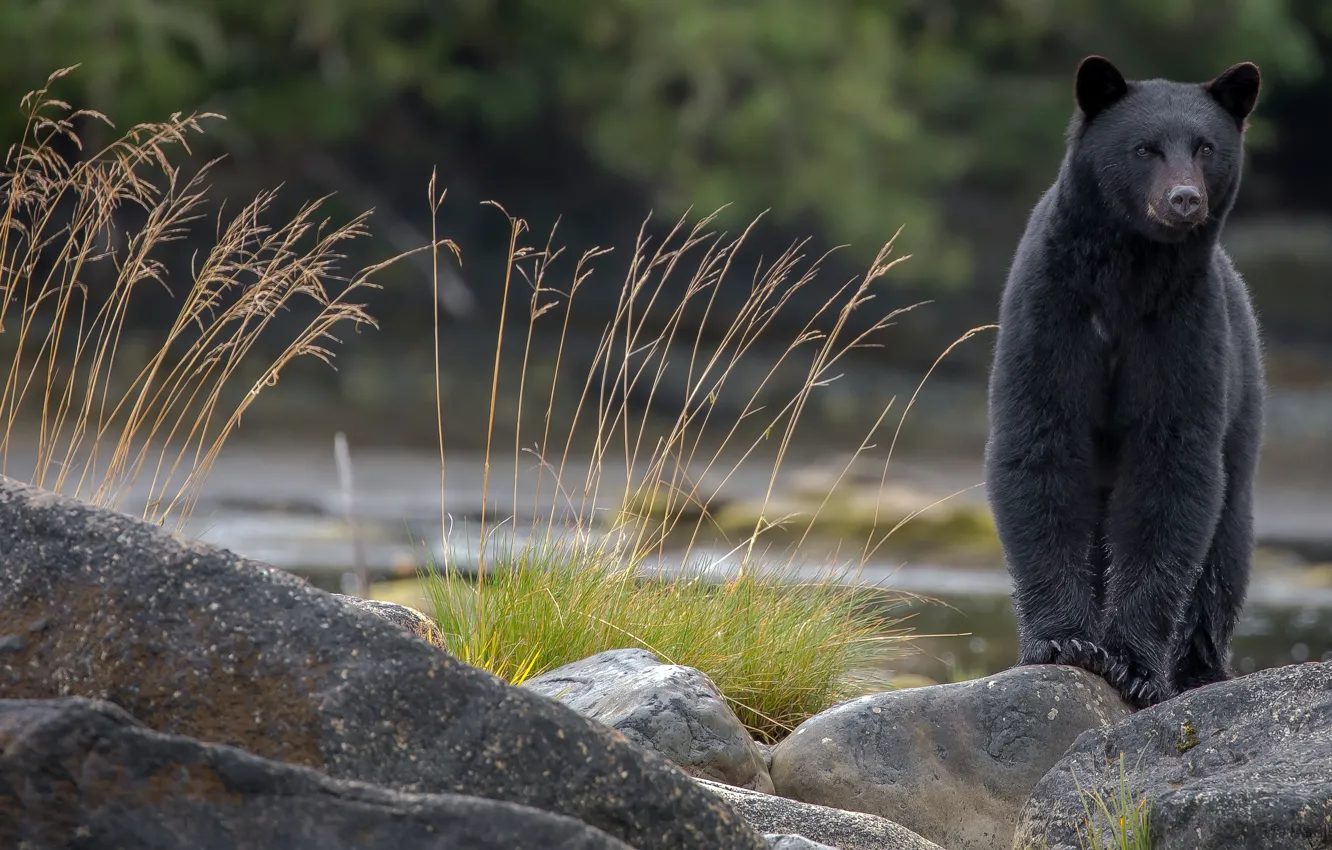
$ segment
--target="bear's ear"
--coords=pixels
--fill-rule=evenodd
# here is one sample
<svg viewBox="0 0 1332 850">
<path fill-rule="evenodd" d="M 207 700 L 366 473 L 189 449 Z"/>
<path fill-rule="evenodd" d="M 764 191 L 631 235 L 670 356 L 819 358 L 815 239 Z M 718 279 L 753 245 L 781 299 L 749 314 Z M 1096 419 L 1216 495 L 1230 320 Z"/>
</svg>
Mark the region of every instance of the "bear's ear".
<svg viewBox="0 0 1332 850">
<path fill-rule="evenodd" d="M 1080 64 L 1077 71 L 1075 89 L 1076 101 L 1086 120 L 1090 121 L 1100 112 L 1124 96 L 1128 90 L 1128 85 L 1124 77 L 1109 60 L 1099 56 L 1093 55 L 1085 58 Z"/>
<path fill-rule="evenodd" d="M 1243 126 L 1245 121 L 1256 105 L 1260 88 L 1260 73 L 1258 67 L 1250 61 L 1234 65 L 1210 82 L 1203 85 L 1204 89 Z"/>
</svg>

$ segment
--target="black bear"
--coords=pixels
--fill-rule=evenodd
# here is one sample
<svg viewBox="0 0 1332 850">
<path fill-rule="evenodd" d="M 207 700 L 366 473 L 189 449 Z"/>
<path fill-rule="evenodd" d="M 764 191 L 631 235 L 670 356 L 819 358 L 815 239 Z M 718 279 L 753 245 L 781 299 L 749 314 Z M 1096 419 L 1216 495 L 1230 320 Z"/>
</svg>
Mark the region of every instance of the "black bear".
<svg viewBox="0 0 1332 850">
<path fill-rule="evenodd" d="M 1019 624 L 1020 664 L 1071 664 L 1101 675 L 1136 707 L 1152 705 L 1189 688 L 1228 678 L 1229 643 L 1245 598 L 1253 543 L 1253 489 L 1261 436 L 1265 392 L 1260 339 L 1247 288 L 1218 241 L 1240 185 L 1244 130 L 1261 88 L 1259 70 L 1251 63 L 1237 64 L 1206 84 L 1126 80 L 1110 61 L 1094 56 L 1083 60 L 1076 74 L 1076 105 L 1058 178 L 1032 211 L 1003 292 L 990 390 L 986 471 L 988 495 L 1014 588 L 1013 601 Z"/>
</svg>

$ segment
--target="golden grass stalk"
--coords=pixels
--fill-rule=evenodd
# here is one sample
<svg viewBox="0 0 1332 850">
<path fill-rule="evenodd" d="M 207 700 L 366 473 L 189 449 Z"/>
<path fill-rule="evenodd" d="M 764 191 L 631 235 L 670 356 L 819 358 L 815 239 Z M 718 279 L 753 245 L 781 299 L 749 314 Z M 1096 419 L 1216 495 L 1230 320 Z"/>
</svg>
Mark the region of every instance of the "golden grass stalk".
<svg viewBox="0 0 1332 850">
<path fill-rule="evenodd" d="M 286 222 L 267 223 L 276 193 L 264 192 L 227 219 L 219 212 L 214 244 L 187 264 L 169 253 L 206 214 L 210 161 L 190 173 L 175 163 L 213 114 L 175 115 L 165 122 L 136 125 L 99 151 L 84 150 L 77 130 L 84 121 L 111 124 L 102 114 L 76 110 L 49 95 L 53 83 L 73 69 L 64 69 L 22 100 L 27 120 L 22 139 L 10 148 L 0 175 L 0 348 L 8 359 L 0 401 L 0 473 L 24 475 L 35 484 L 116 508 L 140 479 L 147 476 L 145 518 L 159 523 L 188 515 L 221 448 L 261 392 L 277 383 L 284 367 L 304 356 L 331 362 L 338 327 L 376 324 L 358 300 L 385 262 L 345 277 L 340 271 L 343 244 L 366 234 L 365 214 L 334 228 L 321 212 L 326 199 L 306 204 Z M 136 363 L 125 356 L 126 321 L 146 286 L 162 286 L 181 299 L 171 326 L 152 340 L 147 357 Z M 32 469 L 11 472 L 10 457 L 21 430 L 36 430 Z M 262 355 L 259 338 L 284 334 L 277 318 L 296 308 L 313 316 Z"/>
<path fill-rule="evenodd" d="M 565 286 L 550 280 L 560 249 L 526 247 L 519 242 L 527 223 L 507 214 L 511 240 L 504 287 L 507 293 L 516 272 L 528 285 L 530 296 L 516 397 L 517 414 L 511 442 L 515 467 L 526 461 L 538 465 L 537 492 L 549 484 L 560 496 L 549 500 L 547 512 L 525 520 L 548 530 L 570 522 L 605 527 L 606 504 L 618 506 L 616 528 L 626 540 L 625 558 L 634 562 L 678 539 L 687 556 L 709 527 L 709 510 L 721 489 L 748 463 L 766 478 L 765 503 L 778 491 L 783 465 L 807 405 L 818 390 L 837 380 L 840 363 L 855 350 L 877 346 L 876 337 L 916 304 L 873 313 L 874 285 L 907 256 L 894 257 L 891 239 L 863 277 L 839 284 L 816 309 L 791 323 L 793 297 L 816 284 L 823 256 L 809 261 L 800 242 L 757 271 L 744 304 L 714 342 L 706 339 L 716 297 L 753 226 L 734 238 L 709 232 L 712 215 L 689 227 L 682 218 L 654 248 L 643 228 L 612 315 L 601 334 L 592 365 L 581 378 L 574 413 L 555 425 L 570 318 L 576 313 L 575 297 L 607 249 L 590 249 L 577 261 Z M 542 356 L 556 365 L 544 398 L 529 399 L 528 367 L 538 321 L 560 321 L 557 349 Z M 746 387 L 735 377 L 742 363 L 755 361 L 757 341 L 774 342 L 779 316 L 794 328 L 758 383 Z M 683 401 L 666 410 L 657 393 L 671 363 L 688 363 Z M 501 379 L 500 346 L 508 332 L 503 311 L 494 359 L 486 466 L 488 479 Z M 747 568 L 764 533 L 785 519 L 763 517 L 742 541 L 742 570 Z M 891 398 L 853 454 L 852 462 L 874 446 L 874 437 L 896 401 Z M 789 368 L 804 369 L 805 377 L 794 390 L 774 391 L 778 373 Z M 523 411 L 534 406 L 543 410 L 539 439 L 529 442 Z M 870 560 L 894 529 L 874 532 L 864 543 L 859 563 Z M 606 470 L 615 461 L 626 474 L 621 493 L 605 493 Z M 721 398 L 738 403 L 739 414 L 714 421 L 714 409 Z M 884 476 L 904 420 L 919 393 L 919 386 L 900 416 L 884 467 Z M 968 331 L 941 355 L 935 365 L 958 345 L 992 324 Z M 591 448 L 575 447 L 576 437 L 591 432 Z M 646 400 L 639 411 L 631 410 L 630 395 Z M 650 507 L 649 516 L 634 516 L 634 507 Z M 817 519 L 817 513 L 807 518 L 806 535 Z M 563 446 L 551 439 L 564 430 Z M 580 472 L 570 467 L 584 459 Z"/>
</svg>

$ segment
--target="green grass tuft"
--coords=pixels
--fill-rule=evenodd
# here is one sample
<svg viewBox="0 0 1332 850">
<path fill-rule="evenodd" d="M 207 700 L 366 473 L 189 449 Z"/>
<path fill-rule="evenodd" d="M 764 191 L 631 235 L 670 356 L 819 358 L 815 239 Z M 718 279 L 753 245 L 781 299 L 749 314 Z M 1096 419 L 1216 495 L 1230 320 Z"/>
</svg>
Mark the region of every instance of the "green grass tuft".
<svg viewBox="0 0 1332 850">
<path fill-rule="evenodd" d="M 848 675 L 900 652 L 900 631 L 888 617 L 886 593 L 838 582 L 839 575 L 808 583 L 781 569 L 759 569 L 713 581 L 698 573 L 665 581 L 646 578 L 599 547 L 551 544 L 516 547 L 492 555 L 492 570 L 480 580 L 470 580 L 451 570 L 432 574 L 424 585 L 450 650 L 463 661 L 486 668 L 515 685 L 534 675 L 612 648 L 636 647 L 648 650 L 666 662 L 695 667 L 708 675 L 731 703 L 739 718 L 760 740 L 777 741 L 806 718 L 836 702 L 862 692 L 868 683 Z"/>
<path fill-rule="evenodd" d="M 1118 758 L 1119 778 L 1118 787 L 1109 789 L 1085 789 L 1073 774 L 1084 806 L 1084 819 L 1077 833 L 1080 846 L 1086 850 L 1153 850 L 1150 835 L 1150 800 L 1144 795 L 1130 791 L 1126 777 L 1123 753 Z"/>
</svg>

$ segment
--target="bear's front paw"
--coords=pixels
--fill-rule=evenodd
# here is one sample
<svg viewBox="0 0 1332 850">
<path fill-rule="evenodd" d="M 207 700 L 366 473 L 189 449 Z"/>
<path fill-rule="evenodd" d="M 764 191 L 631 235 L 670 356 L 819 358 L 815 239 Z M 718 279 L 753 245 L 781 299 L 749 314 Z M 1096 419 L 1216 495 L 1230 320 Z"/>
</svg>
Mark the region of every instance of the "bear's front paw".
<svg viewBox="0 0 1332 850">
<path fill-rule="evenodd" d="M 1167 700 L 1177 695 L 1178 691 L 1171 677 L 1158 671 L 1151 670 L 1132 661 L 1126 663 L 1123 673 L 1114 681 L 1107 678 L 1120 694 L 1124 701 L 1139 709 L 1147 708 Z"/>
<path fill-rule="evenodd" d="M 1112 677 L 1128 668 L 1096 642 L 1083 638 L 1067 638 L 1065 639 L 1037 640 L 1028 642 L 1024 646 L 1018 665 L 1050 664 L 1076 667 L 1105 678 L 1113 684 Z"/>
<path fill-rule="evenodd" d="M 1056 642 L 1058 647 L 1055 663 L 1081 668 L 1109 680 L 1122 664 L 1103 647 L 1095 642 L 1084 639 L 1071 639 Z"/>
</svg>

